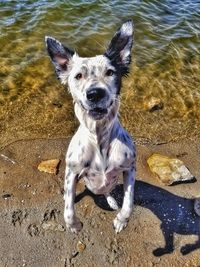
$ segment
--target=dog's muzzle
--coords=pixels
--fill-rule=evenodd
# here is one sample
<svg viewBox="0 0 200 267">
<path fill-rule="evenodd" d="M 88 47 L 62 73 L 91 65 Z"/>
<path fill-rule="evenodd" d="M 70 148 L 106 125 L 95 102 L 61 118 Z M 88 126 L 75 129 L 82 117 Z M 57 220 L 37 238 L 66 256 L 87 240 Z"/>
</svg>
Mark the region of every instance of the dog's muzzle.
<svg viewBox="0 0 200 267">
<path fill-rule="evenodd" d="M 93 117 L 94 119 L 99 120 L 103 118 L 107 113 L 108 112 L 107 107 L 108 96 L 106 90 L 101 88 L 93 88 L 89 90 L 88 90 L 86 94 L 87 99 L 90 107 L 89 111 L 89 115 Z"/>
</svg>

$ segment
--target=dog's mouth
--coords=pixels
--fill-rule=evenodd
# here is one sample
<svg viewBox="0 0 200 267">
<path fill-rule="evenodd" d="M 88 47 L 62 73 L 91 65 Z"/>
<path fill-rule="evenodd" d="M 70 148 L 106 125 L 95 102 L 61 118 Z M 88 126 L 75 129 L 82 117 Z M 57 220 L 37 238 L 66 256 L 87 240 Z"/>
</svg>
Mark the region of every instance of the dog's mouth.
<svg viewBox="0 0 200 267">
<path fill-rule="evenodd" d="M 109 111 L 105 108 L 96 107 L 90 110 L 89 111 L 89 115 L 93 117 L 94 119 L 99 120 L 103 118 L 108 112 Z"/>
<path fill-rule="evenodd" d="M 104 118 L 109 112 L 113 105 L 114 101 L 113 100 L 109 103 L 111 104 L 107 107 L 95 107 L 85 108 L 85 106 L 81 103 L 83 102 L 79 102 L 82 107 L 87 113 L 87 114 L 95 120 L 100 120 Z"/>
</svg>

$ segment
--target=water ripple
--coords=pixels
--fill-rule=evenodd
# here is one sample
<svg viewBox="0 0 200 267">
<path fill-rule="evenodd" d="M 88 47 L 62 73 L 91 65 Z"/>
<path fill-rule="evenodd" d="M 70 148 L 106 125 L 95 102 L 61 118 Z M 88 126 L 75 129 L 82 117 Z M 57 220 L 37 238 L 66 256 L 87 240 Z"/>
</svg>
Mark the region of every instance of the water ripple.
<svg viewBox="0 0 200 267">
<path fill-rule="evenodd" d="M 127 114 L 131 114 L 127 125 L 133 133 L 139 136 L 141 132 L 145 133 L 145 125 L 150 123 L 152 128 L 149 132 L 150 138 L 167 139 L 163 134 L 170 136 L 180 136 L 179 129 L 185 130 L 185 135 L 189 134 L 187 129 L 194 133 L 200 120 L 199 56 L 200 52 L 200 1 L 194 0 L 165 0 L 161 1 L 153 0 L 115 1 L 95 0 L 62 1 L 56 0 L 21 0 L 17 1 L 9 0 L 0 1 L 0 43 L 1 47 L 0 54 L 1 58 L 0 65 L 0 105 L 5 108 L 0 111 L 0 120 L 4 121 L 6 126 L 0 124 L 0 136 L 10 129 L 17 127 L 16 122 L 20 121 L 24 113 L 24 128 L 30 135 L 33 131 L 34 123 L 38 126 L 37 136 L 45 132 L 43 123 L 45 111 L 48 117 L 44 120 L 53 124 L 54 118 L 58 124 L 66 120 L 65 113 L 73 114 L 71 105 L 62 94 L 63 90 L 53 77 L 53 69 L 49 62 L 45 49 L 44 40 L 44 35 L 52 35 L 76 50 L 83 56 L 92 56 L 96 54 L 103 53 L 113 33 L 122 22 L 130 18 L 135 22 L 135 43 L 133 53 L 132 75 L 124 82 L 124 92 L 130 97 L 124 96 L 127 104 L 122 107 L 122 119 L 126 120 L 126 109 L 129 109 Z M 150 114 L 145 110 L 146 104 L 152 97 L 161 99 L 164 104 L 164 108 L 160 113 Z M 65 110 L 55 111 L 61 122 L 57 121 L 54 108 L 50 105 L 53 100 L 62 102 L 62 98 L 66 100 Z M 60 131 L 54 123 L 52 127 L 52 134 Z M 38 117 L 32 120 L 32 114 L 37 111 Z M 20 125 L 20 135 L 25 135 Z M 69 129 L 74 129 L 73 122 Z"/>
</svg>

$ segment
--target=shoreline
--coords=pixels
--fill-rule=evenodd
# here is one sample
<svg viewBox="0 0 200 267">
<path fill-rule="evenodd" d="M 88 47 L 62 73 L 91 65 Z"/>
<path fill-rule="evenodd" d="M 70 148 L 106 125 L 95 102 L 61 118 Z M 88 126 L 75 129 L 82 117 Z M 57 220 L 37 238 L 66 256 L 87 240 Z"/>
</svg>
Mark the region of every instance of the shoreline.
<svg viewBox="0 0 200 267">
<path fill-rule="evenodd" d="M 196 267 L 200 264 L 199 259 L 200 248 L 195 249 L 195 243 L 200 232 L 200 218 L 193 213 L 193 198 L 200 196 L 200 177 L 198 160 L 200 155 L 200 149 L 199 140 L 186 140 L 181 142 L 158 145 L 137 145 L 137 179 L 135 191 L 135 208 L 127 228 L 121 233 L 116 235 L 112 227 L 112 222 L 116 212 L 106 210 L 99 199 L 94 199 L 86 195 L 76 205 L 76 210 L 84 225 L 83 229 L 77 236 L 65 231 L 65 226 L 63 218 L 63 196 L 64 158 L 69 139 L 63 139 L 49 140 L 39 140 L 19 141 L 9 145 L 0 152 L 10 158 L 12 162 L 0 157 L 1 176 L 0 183 L 1 192 L 0 205 L 1 214 L 0 223 L 1 227 L 0 236 L 2 247 L 0 266 L 12 265 L 17 266 L 95 266 L 122 266 L 122 263 L 126 266 L 190 266 Z M 182 160 L 196 178 L 197 182 L 170 186 L 165 186 L 155 177 L 149 171 L 146 160 L 154 151 L 170 156 L 175 156 Z M 61 161 L 57 175 L 40 172 L 36 169 L 40 161 L 59 157 Z M 165 245 L 164 234 L 169 229 L 173 236 L 174 250 L 160 257 L 153 254 Z M 80 240 L 87 247 L 81 252 L 77 250 L 77 245 Z M 79 193 L 83 191 L 85 185 L 81 182 L 76 189 Z M 178 205 L 182 205 L 186 211 L 181 218 Z M 192 251 L 182 256 L 181 251 L 185 248 Z M 166 228 L 164 216 L 167 212 L 168 228 Z M 119 186 L 119 196 L 122 190 Z M 8 254 L 8 249 L 13 252 Z M 7 198 L 2 197 L 7 194 Z M 166 249 L 170 250 L 170 246 Z"/>
</svg>

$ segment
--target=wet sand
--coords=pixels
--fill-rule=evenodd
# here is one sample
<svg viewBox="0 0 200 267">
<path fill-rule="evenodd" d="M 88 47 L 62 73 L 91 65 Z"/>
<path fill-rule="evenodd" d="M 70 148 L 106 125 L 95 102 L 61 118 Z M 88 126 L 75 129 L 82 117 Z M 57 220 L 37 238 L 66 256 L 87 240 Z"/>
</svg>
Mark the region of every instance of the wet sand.
<svg viewBox="0 0 200 267">
<path fill-rule="evenodd" d="M 86 192 L 78 198 L 76 206 L 77 212 L 83 223 L 83 229 L 77 236 L 66 231 L 63 216 L 63 196 L 64 156 L 70 139 L 58 139 L 54 140 L 36 139 L 37 140 L 18 141 L 6 146 L 0 153 L 0 188 L 1 192 L 0 203 L 0 242 L 1 246 L 0 261 L 0 266 L 58 267 L 75 266 L 124 266 L 149 267 L 154 266 L 171 267 L 182 266 L 195 267 L 200 266 L 200 218 L 195 215 L 193 206 L 195 197 L 200 196 L 200 178 L 199 167 L 200 149 L 199 140 L 183 140 L 176 143 L 171 143 L 160 145 L 137 145 L 138 156 L 137 161 L 137 179 L 135 191 L 135 208 L 127 228 L 118 235 L 113 232 L 112 221 L 116 213 L 115 211 L 109 211 L 102 197 L 94 197 Z M 146 160 L 154 152 L 159 152 L 171 156 L 176 156 L 182 160 L 196 178 L 196 183 L 181 184 L 173 186 L 165 186 L 155 177 L 149 171 Z M 36 169 L 40 161 L 55 158 L 61 159 L 58 175 L 40 172 Z M 115 192 L 118 196 L 118 201 L 121 202 L 123 186 L 119 185 Z M 82 251 L 76 247 L 79 240 L 87 247 Z M 81 182 L 77 189 L 78 194 L 84 191 L 84 186 Z"/>
</svg>

